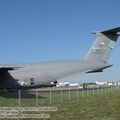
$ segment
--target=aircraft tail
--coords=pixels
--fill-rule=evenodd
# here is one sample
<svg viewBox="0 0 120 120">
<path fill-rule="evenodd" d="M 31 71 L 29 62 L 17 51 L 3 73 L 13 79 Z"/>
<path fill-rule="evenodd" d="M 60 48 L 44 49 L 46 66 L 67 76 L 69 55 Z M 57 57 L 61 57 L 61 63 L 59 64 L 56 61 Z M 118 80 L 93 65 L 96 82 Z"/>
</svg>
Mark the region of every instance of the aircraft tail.
<svg viewBox="0 0 120 120">
<path fill-rule="evenodd" d="M 85 58 L 85 60 L 89 60 L 101 62 L 101 61 L 106 62 L 108 61 L 111 55 L 113 49 L 117 41 L 118 36 L 119 36 L 118 32 L 120 32 L 120 27 L 118 27 L 116 28 L 100 32 L 93 33 L 96 35 L 96 39 L 89 51 Z"/>
</svg>

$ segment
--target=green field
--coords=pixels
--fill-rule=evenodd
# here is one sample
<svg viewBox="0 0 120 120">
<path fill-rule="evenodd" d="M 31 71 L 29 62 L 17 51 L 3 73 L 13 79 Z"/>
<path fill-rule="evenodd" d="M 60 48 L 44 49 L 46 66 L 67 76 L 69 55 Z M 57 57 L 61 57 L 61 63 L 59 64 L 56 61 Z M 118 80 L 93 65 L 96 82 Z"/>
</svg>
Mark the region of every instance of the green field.
<svg viewBox="0 0 120 120">
<path fill-rule="evenodd" d="M 120 90 L 119 88 L 115 88 L 113 89 L 105 89 L 97 90 L 91 91 L 93 90 L 85 91 L 61 91 L 56 91 L 58 92 L 52 91 L 51 93 L 49 91 L 47 92 L 38 92 L 38 101 L 37 101 L 39 106 L 53 106 L 57 107 L 58 110 L 55 112 L 39 112 L 42 113 L 50 114 L 51 118 L 47 120 L 120 120 Z M 12 94 L 7 94 L 0 97 L 0 106 L 18 106 L 18 94 L 16 94 L 10 93 Z M 21 106 L 36 106 L 36 97 L 34 93 L 32 91 L 31 94 L 23 93 L 22 92 L 21 99 Z M 51 94 L 51 98 L 50 95 L 50 94 Z M 24 119 L 27 120 L 29 119 Z"/>
</svg>

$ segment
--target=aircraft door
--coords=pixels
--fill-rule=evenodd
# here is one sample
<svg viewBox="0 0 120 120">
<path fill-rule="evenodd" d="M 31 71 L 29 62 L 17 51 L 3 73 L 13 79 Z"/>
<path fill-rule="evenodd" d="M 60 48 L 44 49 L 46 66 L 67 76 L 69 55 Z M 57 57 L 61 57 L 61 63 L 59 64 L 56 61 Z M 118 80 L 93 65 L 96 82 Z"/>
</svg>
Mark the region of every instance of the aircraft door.
<svg viewBox="0 0 120 120">
<path fill-rule="evenodd" d="M 30 78 L 30 85 L 34 85 L 35 83 L 34 84 L 35 80 L 34 82 L 35 79 L 34 78 Z"/>
</svg>

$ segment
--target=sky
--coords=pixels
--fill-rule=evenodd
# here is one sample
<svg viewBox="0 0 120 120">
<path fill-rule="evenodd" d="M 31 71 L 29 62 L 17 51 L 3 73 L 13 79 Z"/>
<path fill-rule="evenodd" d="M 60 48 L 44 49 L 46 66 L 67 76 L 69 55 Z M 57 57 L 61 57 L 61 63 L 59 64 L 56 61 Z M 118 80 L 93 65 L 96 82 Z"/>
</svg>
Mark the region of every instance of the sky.
<svg viewBox="0 0 120 120">
<path fill-rule="evenodd" d="M 84 58 L 95 39 L 95 36 L 91 33 L 95 31 L 99 31 L 120 26 L 120 0 L 0 0 L 0 64 L 26 63 L 45 61 L 60 60 L 78 60 Z M 103 73 L 96 74 L 82 75 L 78 78 L 77 76 L 76 80 L 85 81 L 106 80 L 111 81 L 115 80 L 119 82 L 120 78 L 119 70 L 120 72 L 120 37 L 116 46 L 114 50 L 111 58 L 109 62 L 114 65 L 113 67 L 108 69 Z"/>
</svg>

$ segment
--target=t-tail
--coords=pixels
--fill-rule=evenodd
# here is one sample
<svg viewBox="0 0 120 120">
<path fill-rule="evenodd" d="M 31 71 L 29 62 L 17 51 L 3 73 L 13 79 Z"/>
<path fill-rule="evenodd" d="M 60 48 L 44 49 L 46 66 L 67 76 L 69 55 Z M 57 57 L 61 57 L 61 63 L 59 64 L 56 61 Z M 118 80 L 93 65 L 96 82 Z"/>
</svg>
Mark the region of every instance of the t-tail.
<svg viewBox="0 0 120 120">
<path fill-rule="evenodd" d="M 96 39 L 89 51 L 85 58 L 85 60 L 87 60 L 99 62 L 103 62 L 107 63 L 111 55 L 113 49 L 117 41 L 119 35 L 120 29 L 120 27 L 118 27 L 113 29 L 112 29 L 99 32 L 93 33 L 96 35 Z"/>
</svg>

